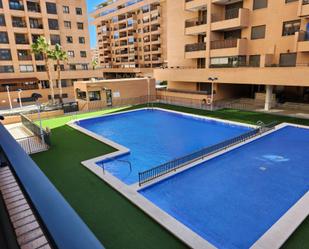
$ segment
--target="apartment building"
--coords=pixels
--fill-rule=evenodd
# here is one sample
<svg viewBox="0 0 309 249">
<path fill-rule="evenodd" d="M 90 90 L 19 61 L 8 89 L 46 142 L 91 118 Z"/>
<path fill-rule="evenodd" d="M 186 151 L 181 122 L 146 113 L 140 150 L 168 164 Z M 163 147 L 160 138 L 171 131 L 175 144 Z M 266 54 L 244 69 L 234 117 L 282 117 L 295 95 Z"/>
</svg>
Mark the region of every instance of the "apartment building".
<svg viewBox="0 0 309 249">
<path fill-rule="evenodd" d="M 52 46 L 60 44 L 68 54 L 69 60 L 61 65 L 62 71 L 62 82 L 64 98 L 74 98 L 73 87 L 73 81 L 99 76 L 99 72 L 94 72 L 90 66 L 91 58 L 88 25 L 88 18 L 86 4 L 85 0 L 0 0 L 0 106 L 9 106 L 9 94 L 14 107 L 19 105 L 16 102 L 20 89 L 22 99 L 25 104 L 32 99 L 30 97 L 33 92 L 40 92 L 43 97 L 42 101 L 47 101 L 50 97 L 50 91 L 45 66 L 42 56 L 34 56 L 31 52 L 31 45 L 40 36 L 44 36 L 50 41 Z M 53 80 L 56 88 L 56 72 L 53 71 Z M 55 88 L 55 94 L 59 96 L 59 89 Z"/>
<path fill-rule="evenodd" d="M 135 76 L 136 72 L 135 68 L 158 68 L 164 65 L 166 57 L 166 50 L 165 46 L 166 32 L 165 26 L 166 20 L 166 13 L 165 8 L 166 2 L 161 0 L 134 0 L 130 1 L 122 0 L 113 0 L 101 4 L 97 8 L 91 15 L 94 19 L 93 23 L 96 27 L 97 33 L 97 40 L 99 51 L 99 58 L 100 66 L 106 68 L 111 68 L 105 72 L 114 72 L 120 74 L 121 70 L 115 72 L 114 68 L 119 68 L 126 69 L 125 73 L 128 77 L 130 72 Z"/>
<path fill-rule="evenodd" d="M 303 0 L 169 0 L 166 3 L 167 21 L 166 25 L 167 31 L 167 56 L 168 68 L 162 69 L 156 69 L 154 75 L 159 80 L 167 80 L 170 93 L 205 93 L 209 98 L 214 92 L 214 100 L 219 100 L 233 98 L 251 98 L 262 102 L 267 110 L 274 105 L 275 99 L 279 102 L 292 102 L 309 103 L 309 0 Z M 202 99 L 206 96 L 195 95 Z M 213 85 L 211 79 L 215 80 Z"/>
</svg>

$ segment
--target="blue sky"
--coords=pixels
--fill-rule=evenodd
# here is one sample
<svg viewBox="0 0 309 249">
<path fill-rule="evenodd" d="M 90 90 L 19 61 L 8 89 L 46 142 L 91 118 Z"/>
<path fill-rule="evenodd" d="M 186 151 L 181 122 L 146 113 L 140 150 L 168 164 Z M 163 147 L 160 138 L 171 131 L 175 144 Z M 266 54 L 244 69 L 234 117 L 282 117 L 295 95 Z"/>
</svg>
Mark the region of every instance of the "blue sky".
<svg viewBox="0 0 309 249">
<path fill-rule="evenodd" d="M 95 9 L 95 7 L 99 4 L 103 2 L 105 2 L 105 0 L 87 0 L 88 13 L 89 12 L 90 12 Z M 91 48 L 94 48 L 96 45 L 96 40 L 95 27 L 92 25 L 90 25 L 90 29 L 91 43 Z"/>
</svg>

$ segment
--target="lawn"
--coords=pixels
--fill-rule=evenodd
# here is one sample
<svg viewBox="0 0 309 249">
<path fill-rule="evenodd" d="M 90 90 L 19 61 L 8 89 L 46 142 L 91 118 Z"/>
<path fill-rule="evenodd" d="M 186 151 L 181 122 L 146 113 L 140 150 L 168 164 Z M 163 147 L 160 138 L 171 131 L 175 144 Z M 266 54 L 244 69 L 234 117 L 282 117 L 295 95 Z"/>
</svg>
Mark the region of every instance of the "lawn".
<svg viewBox="0 0 309 249">
<path fill-rule="evenodd" d="M 56 118 L 43 121 L 43 125 L 52 129 L 52 146 L 49 151 L 31 156 L 91 229 L 100 241 L 104 244 L 106 248 L 150 248 L 187 248 L 181 242 L 117 192 L 81 165 L 81 161 L 112 152 L 114 149 L 83 134 L 65 125 L 67 122 L 76 118 L 91 117 L 117 111 L 124 109 L 113 109 L 90 113 Z M 202 115 L 254 124 L 260 120 L 267 123 L 275 120 L 281 122 L 290 122 L 300 124 L 309 125 L 309 120 L 278 116 L 268 114 L 235 110 L 221 110 L 212 112 L 168 105 L 158 105 L 164 108 Z M 295 248 L 300 249 L 305 248 L 309 248 L 309 218 L 307 218 L 286 243 L 283 247 L 284 249 Z M 137 107 L 131 107 L 124 110 L 136 108 Z"/>
</svg>

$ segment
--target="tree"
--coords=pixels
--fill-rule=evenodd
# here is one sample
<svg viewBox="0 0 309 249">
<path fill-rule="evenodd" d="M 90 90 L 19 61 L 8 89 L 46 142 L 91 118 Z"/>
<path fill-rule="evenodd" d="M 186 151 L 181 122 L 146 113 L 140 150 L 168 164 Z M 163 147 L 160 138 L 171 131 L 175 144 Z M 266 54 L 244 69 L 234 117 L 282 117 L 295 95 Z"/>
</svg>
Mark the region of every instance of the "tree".
<svg viewBox="0 0 309 249">
<path fill-rule="evenodd" d="M 51 49 L 50 48 L 50 44 L 46 39 L 45 37 L 41 36 L 31 45 L 32 53 L 34 53 L 36 55 L 42 55 L 45 63 L 46 70 L 50 88 L 51 92 L 51 97 L 53 105 L 55 103 L 54 92 L 54 88 L 52 78 L 51 71 L 49 63 Z"/>
<path fill-rule="evenodd" d="M 95 70 L 98 64 L 98 61 L 95 59 L 93 59 L 91 63 L 92 65 L 93 70 Z"/>
<path fill-rule="evenodd" d="M 57 80 L 58 86 L 60 93 L 60 103 L 64 102 L 63 101 L 62 96 L 62 91 L 61 74 L 61 61 L 66 61 L 68 60 L 68 56 L 66 50 L 65 52 L 59 44 L 56 44 L 54 49 L 51 50 L 49 54 L 49 57 L 54 61 L 56 61 L 57 76 Z"/>
</svg>

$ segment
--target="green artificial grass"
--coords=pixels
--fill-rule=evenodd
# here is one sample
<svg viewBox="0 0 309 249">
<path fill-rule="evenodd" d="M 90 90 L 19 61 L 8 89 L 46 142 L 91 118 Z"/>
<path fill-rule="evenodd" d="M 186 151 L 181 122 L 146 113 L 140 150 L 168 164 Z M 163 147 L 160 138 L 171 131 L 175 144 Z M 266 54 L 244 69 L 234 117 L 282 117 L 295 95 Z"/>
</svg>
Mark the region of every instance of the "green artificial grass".
<svg viewBox="0 0 309 249">
<path fill-rule="evenodd" d="M 128 249 L 132 248 L 186 248 L 186 246 L 166 230 L 104 182 L 98 178 L 87 169 L 81 165 L 82 161 L 115 151 L 114 149 L 75 130 L 65 125 L 69 121 L 78 118 L 91 117 L 117 111 L 135 109 L 143 105 L 126 108 L 113 109 L 96 112 L 74 115 L 69 115 L 62 117 L 44 120 L 43 125 L 52 129 L 52 148 L 48 151 L 31 156 L 44 172 L 86 223 L 106 248 L 124 248 Z M 274 115 L 254 112 L 227 109 L 211 112 L 189 108 L 158 104 L 156 106 L 168 109 L 201 115 L 247 123 L 254 124 L 258 121 L 262 121 L 266 123 L 274 121 L 283 122 L 288 122 L 305 125 L 309 125 L 309 120 Z M 309 219 L 308 217 L 283 246 L 284 249 L 298 249 L 309 248 Z"/>
</svg>

